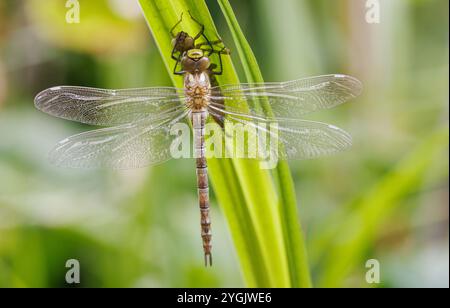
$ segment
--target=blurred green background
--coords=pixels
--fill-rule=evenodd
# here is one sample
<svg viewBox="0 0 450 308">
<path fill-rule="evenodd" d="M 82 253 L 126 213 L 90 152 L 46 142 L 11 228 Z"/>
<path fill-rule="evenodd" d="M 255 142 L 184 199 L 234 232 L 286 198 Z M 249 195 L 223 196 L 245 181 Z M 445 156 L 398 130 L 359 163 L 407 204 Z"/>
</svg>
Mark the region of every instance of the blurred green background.
<svg viewBox="0 0 450 308">
<path fill-rule="evenodd" d="M 42 89 L 57 85 L 78 85 L 109 88 L 121 88 L 170 85 L 170 80 L 137 3 L 129 0 L 80 0 L 81 20 L 80 24 L 67 24 L 65 18 L 67 10 L 64 0 L 1 0 L 0 5 L 0 287 L 65 287 L 66 260 L 77 259 L 81 262 L 81 286 L 122 287 L 236 287 L 244 285 L 226 224 L 212 195 L 215 267 L 204 269 L 199 231 L 194 161 L 174 160 L 156 167 L 125 171 L 59 169 L 47 163 L 47 153 L 58 140 L 91 127 L 51 117 L 34 109 L 33 98 Z M 366 89 L 361 97 L 341 107 L 314 115 L 308 118 L 338 125 L 354 135 L 352 151 L 316 160 L 291 162 L 302 223 L 304 227 L 314 286 L 374 287 L 365 281 L 366 260 L 377 259 L 381 266 L 381 287 L 449 287 L 448 176 L 448 0 L 380 0 L 380 24 L 366 23 L 366 0 L 236 0 L 231 3 L 253 49 L 267 81 L 280 81 L 331 73 L 344 73 L 359 77 Z M 209 7 L 225 43 L 233 50 L 231 38 L 216 1 L 207 0 Z"/>
</svg>

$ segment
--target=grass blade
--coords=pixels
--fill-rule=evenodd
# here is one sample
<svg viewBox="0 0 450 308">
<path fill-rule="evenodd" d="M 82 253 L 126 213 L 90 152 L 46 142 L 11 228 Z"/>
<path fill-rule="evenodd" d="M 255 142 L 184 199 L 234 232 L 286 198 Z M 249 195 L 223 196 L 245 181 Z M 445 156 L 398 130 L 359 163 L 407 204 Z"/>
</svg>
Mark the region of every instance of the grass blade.
<svg viewBox="0 0 450 308">
<path fill-rule="evenodd" d="M 275 175 L 278 183 L 280 202 L 279 207 L 281 220 L 280 224 L 283 228 L 283 235 L 289 267 L 290 280 L 293 287 L 309 287 L 311 284 L 305 245 L 298 216 L 295 192 L 293 181 L 287 162 L 281 161 L 275 169 Z M 231 32 L 248 82 L 252 82 L 259 83 L 264 81 L 255 56 L 241 29 L 228 0 L 218 0 L 219 4 L 226 19 Z M 267 115 L 271 113 L 269 103 L 262 106 Z"/>
<path fill-rule="evenodd" d="M 251 287 L 289 287 L 293 285 L 289 274 L 285 245 L 283 221 L 280 216 L 276 188 L 268 171 L 260 169 L 259 162 L 248 160 L 208 159 L 210 173 L 214 190 L 227 220 L 246 284 Z M 169 30 L 179 19 L 182 12 L 190 11 L 195 18 L 205 25 L 207 37 L 214 39 L 218 37 L 217 31 L 204 1 L 196 0 L 139 0 L 144 14 L 174 85 L 182 88 L 182 78 L 177 77 L 172 74 L 174 62 L 169 56 L 172 48 Z M 217 77 L 219 84 L 231 84 L 240 82 L 229 57 L 224 57 L 224 74 Z M 184 18 L 182 29 L 187 32 L 193 34 L 198 32 L 198 25 L 188 18 Z"/>
<path fill-rule="evenodd" d="M 316 247 L 312 247 L 316 255 L 323 254 L 323 259 L 319 267 L 326 269 L 319 274 L 318 284 L 322 287 L 342 287 L 347 276 L 357 267 L 364 268 L 364 257 L 367 251 L 373 243 L 382 221 L 390 217 L 393 211 L 402 203 L 397 201 L 417 189 L 431 165 L 438 161 L 442 161 L 448 153 L 449 135 L 448 126 L 437 130 L 414 149 L 407 156 L 356 203 L 351 205 L 351 209 L 347 208 L 338 216 L 343 218 L 338 220 L 339 224 L 330 228 L 320 237 L 312 240 Z M 448 169 L 445 174 L 448 176 Z M 360 278 L 364 280 L 364 275 Z"/>
</svg>

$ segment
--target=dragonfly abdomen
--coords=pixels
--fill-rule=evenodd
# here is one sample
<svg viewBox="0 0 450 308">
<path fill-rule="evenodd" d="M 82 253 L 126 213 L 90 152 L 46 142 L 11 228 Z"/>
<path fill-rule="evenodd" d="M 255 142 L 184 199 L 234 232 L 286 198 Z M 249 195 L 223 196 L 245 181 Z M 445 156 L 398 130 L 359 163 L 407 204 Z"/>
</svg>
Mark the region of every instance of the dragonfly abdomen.
<svg viewBox="0 0 450 308">
<path fill-rule="evenodd" d="M 196 160 L 196 164 L 197 184 L 201 222 L 201 234 L 203 245 L 205 260 L 205 265 L 212 265 L 212 258 L 211 254 L 212 246 L 211 241 L 212 237 L 211 228 L 210 212 L 209 197 L 209 191 L 208 174 L 207 163 L 205 155 L 205 126 L 207 115 L 206 110 L 196 112 L 192 112 L 192 120 L 194 136 L 194 152 Z"/>
</svg>

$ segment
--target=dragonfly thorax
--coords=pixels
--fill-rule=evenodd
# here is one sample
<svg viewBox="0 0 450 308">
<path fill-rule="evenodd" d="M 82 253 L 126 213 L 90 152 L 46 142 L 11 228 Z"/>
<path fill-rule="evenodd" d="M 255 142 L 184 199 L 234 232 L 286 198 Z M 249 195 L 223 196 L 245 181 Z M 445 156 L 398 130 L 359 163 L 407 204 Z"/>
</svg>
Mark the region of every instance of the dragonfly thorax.
<svg viewBox="0 0 450 308">
<path fill-rule="evenodd" d="M 184 83 L 187 100 L 188 107 L 194 110 L 201 110 L 205 108 L 209 104 L 210 88 L 210 81 L 207 72 L 202 72 L 194 74 L 189 73 L 185 73 Z"/>
<path fill-rule="evenodd" d="M 183 71 L 193 74 L 200 73 L 207 71 L 211 63 L 209 58 L 203 55 L 203 51 L 199 49 L 194 49 L 187 52 L 186 51 L 181 61 L 181 64 Z"/>
</svg>

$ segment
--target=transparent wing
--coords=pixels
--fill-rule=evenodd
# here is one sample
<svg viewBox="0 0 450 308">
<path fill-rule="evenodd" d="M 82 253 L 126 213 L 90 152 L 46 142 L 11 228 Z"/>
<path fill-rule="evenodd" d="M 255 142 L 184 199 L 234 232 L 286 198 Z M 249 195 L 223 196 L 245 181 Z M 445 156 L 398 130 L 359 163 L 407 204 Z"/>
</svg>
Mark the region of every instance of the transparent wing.
<svg viewBox="0 0 450 308">
<path fill-rule="evenodd" d="M 83 87 L 65 86 L 60 86 L 47 89 L 39 93 L 35 98 L 35 104 L 36 108 L 51 115 L 62 118 L 92 125 L 108 126 L 112 126 L 130 123 L 149 117 L 158 118 L 162 114 L 169 113 L 182 107 L 182 90 L 169 87 L 161 87 L 134 89 L 112 90 Z"/>
<path fill-rule="evenodd" d="M 250 117 L 244 114 L 233 113 L 211 106 L 210 105 L 209 112 L 217 116 L 222 116 L 225 124 L 225 132 L 228 138 L 232 137 L 238 130 L 236 124 L 242 124 L 243 129 L 247 135 L 247 143 L 245 148 L 238 153 L 244 153 L 245 158 L 249 158 L 266 159 L 269 154 L 274 155 L 279 159 L 310 159 L 343 151 L 349 148 L 352 143 L 351 136 L 343 130 L 335 126 L 324 123 L 310 121 L 286 119 L 280 120 L 274 120 L 257 117 Z M 234 131 L 230 132 L 229 126 L 233 127 Z"/>
<path fill-rule="evenodd" d="M 232 112 L 241 112 L 245 111 L 250 115 L 267 117 L 263 111 L 263 106 L 265 102 L 269 102 L 272 112 L 269 118 L 298 118 L 305 114 L 324 109 L 332 108 L 347 101 L 352 98 L 358 96 L 362 91 L 362 85 L 360 81 L 353 77 L 344 75 L 326 75 L 279 83 L 245 84 L 233 85 L 229 85 L 213 88 L 211 100 L 211 105 L 219 107 L 225 100 L 226 110 Z"/>
<path fill-rule="evenodd" d="M 170 153 L 171 144 L 179 137 L 171 134 L 171 129 L 174 124 L 184 121 L 190 111 L 186 110 L 181 112 L 177 111 L 177 115 L 156 122 L 151 118 L 142 120 L 138 122 L 114 127 L 94 130 L 73 136 L 61 141 L 53 150 L 50 154 L 50 161 L 56 165 L 77 168 L 105 167 L 117 169 L 128 169 L 157 164 L 169 160 L 171 157 Z"/>
</svg>

